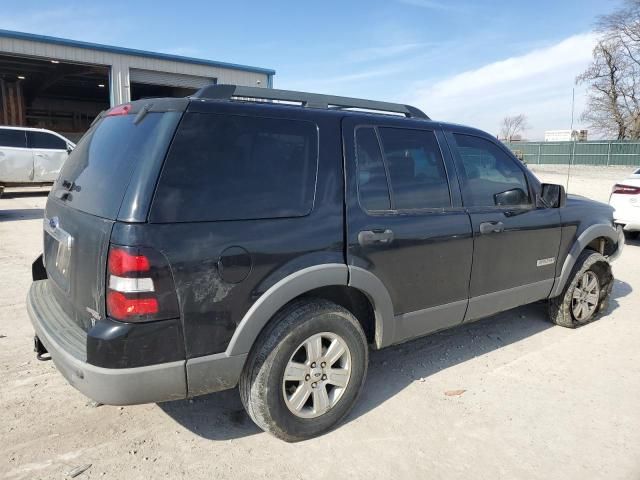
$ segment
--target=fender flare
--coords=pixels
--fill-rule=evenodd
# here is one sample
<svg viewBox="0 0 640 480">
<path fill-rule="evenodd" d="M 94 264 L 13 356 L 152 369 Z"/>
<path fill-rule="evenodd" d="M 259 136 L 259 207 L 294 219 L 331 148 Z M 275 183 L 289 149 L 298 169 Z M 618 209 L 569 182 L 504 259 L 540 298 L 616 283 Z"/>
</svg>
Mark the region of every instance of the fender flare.
<svg viewBox="0 0 640 480">
<path fill-rule="evenodd" d="M 347 286 L 349 273 L 347 265 L 333 263 L 317 265 L 299 270 L 285 277 L 270 287 L 250 308 L 239 323 L 225 352 L 227 356 L 243 355 L 249 352 L 261 331 L 277 311 L 289 302 L 297 297 L 314 289 L 321 287 L 338 285 Z"/>
<path fill-rule="evenodd" d="M 602 237 L 608 238 L 615 244 L 619 244 L 619 234 L 618 230 L 609 225 L 601 224 L 597 224 L 589 227 L 580 234 L 574 243 L 563 264 L 560 276 L 556 277 L 556 281 L 552 290 L 549 296 L 551 298 L 555 297 L 561 294 L 570 276 L 576 261 L 582 251 L 586 248 L 589 243 L 595 239 Z"/>
<path fill-rule="evenodd" d="M 375 347 L 379 349 L 393 344 L 395 339 L 395 324 L 393 304 L 388 290 L 379 278 L 369 271 L 359 267 L 353 266 L 349 266 L 349 285 L 359 290 L 365 294 L 372 304 L 375 318 Z"/>
</svg>

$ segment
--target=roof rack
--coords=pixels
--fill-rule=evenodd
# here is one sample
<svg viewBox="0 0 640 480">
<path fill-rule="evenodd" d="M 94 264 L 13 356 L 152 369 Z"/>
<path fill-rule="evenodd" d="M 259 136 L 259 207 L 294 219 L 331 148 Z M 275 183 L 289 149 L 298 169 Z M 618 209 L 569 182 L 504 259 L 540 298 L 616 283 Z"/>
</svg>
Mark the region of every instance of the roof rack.
<svg viewBox="0 0 640 480">
<path fill-rule="evenodd" d="M 430 119 L 426 114 L 417 108 L 409 105 L 345 97 L 276 89 L 219 84 L 203 87 L 191 96 L 191 98 L 202 99 L 229 100 L 233 99 L 246 100 L 272 100 L 288 102 L 299 102 L 303 107 L 327 109 L 332 108 L 348 109 L 352 108 L 380 112 L 389 112 L 403 114 L 408 118 Z"/>
</svg>

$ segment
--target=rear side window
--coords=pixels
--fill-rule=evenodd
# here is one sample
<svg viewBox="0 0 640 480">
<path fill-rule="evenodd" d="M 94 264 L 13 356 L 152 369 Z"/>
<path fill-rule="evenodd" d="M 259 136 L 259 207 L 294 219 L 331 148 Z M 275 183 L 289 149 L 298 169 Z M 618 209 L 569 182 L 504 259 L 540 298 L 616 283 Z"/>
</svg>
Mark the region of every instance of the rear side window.
<svg viewBox="0 0 640 480">
<path fill-rule="evenodd" d="M 0 147 L 26 148 L 26 139 L 24 130 L 5 129 L 0 129 Z"/>
<path fill-rule="evenodd" d="M 313 207 L 318 161 L 318 135 L 316 125 L 308 121 L 203 113 L 187 113 L 181 122 L 167 157 L 155 196 L 150 218 L 152 222 L 183 222 L 297 217 L 307 215 Z"/>
<path fill-rule="evenodd" d="M 68 147 L 66 141 L 54 135 L 45 132 L 27 131 L 27 140 L 29 148 L 44 149 L 51 149 L 64 150 Z"/>
<path fill-rule="evenodd" d="M 464 184 L 463 193 L 465 205 L 482 207 L 493 206 L 509 206 L 526 205 L 531 203 L 528 191 L 528 186 L 524 172 L 517 164 L 515 160 L 509 156 L 495 144 L 483 138 L 460 134 L 454 134 L 462 165 L 462 179 Z M 506 198 L 509 203 L 504 203 Z"/>
<path fill-rule="evenodd" d="M 379 128 L 380 135 L 387 164 L 396 209 L 402 210 L 411 209 L 421 209 L 444 208 L 451 206 L 447 177 L 443 161 L 437 141 L 433 132 L 395 128 Z"/>
<path fill-rule="evenodd" d="M 63 182 L 72 186 L 65 202 L 74 208 L 103 218 L 116 219 L 124 196 L 135 167 L 142 162 L 162 162 L 181 114 L 177 112 L 159 113 L 148 113 L 138 124 L 134 122 L 136 115 L 108 116 L 100 121 L 85 134 L 63 165 L 53 195 L 64 189 Z"/>
</svg>

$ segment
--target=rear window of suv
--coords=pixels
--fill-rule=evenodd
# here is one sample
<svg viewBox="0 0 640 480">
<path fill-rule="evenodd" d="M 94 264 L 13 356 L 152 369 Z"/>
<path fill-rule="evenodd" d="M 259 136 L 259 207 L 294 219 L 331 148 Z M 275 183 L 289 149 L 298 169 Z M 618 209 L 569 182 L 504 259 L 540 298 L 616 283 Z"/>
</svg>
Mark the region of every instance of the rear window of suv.
<svg viewBox="0 0 640 480">
<path fill-rule="evenodd" d="M 175 222 L 261 219 L 268 218 L 297 217 L 307 215 L 312 209 L 314 200 L 318 159 L 318 127 L 312 122 L 298 120 L 204 113 L 186 113 L 181 122 L 167 157 L 154 199 L 149 221 L 160 223 Z"/>
<path fill-rule="evenodd" d="M 142 162 L 159 162 L 163 160 L 181 114 L 177 112 L 156 113 L 148 113 L 140 122 L 135 122 L 136 115 L 107 116 L 96 124 L 84 135 L 63 166 L 53 192 L 54 197 L 67 190 L 71 193 L 66 196 L 65 203 L 78 210 L 97 216 L 110 219 L 116 219 L 124 196 L 135 167 Z M 64 182 L 71 187 L 63 187 Z"/>
</svg>

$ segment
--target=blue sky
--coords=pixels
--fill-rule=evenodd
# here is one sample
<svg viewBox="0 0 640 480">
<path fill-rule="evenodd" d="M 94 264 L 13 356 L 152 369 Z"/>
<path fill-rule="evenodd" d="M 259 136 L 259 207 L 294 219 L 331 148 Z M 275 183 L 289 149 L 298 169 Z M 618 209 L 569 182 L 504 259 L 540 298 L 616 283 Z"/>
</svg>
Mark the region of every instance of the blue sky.
<svg viewBox="0 0 640 480">
<path fill-rule="evenodd" d="M 592 32 L 595 17 L 616 7 L 620 0 L 588 0 L 484 1 L 456 0 L 280 1 L 262 2 L 234 1 L 122 1 L 96 2 L 67 0 L 63 2 L 2 0 L 1 28 L 272 68 L 277 71 L 273 86 L 277 87 L 412 103 L 424 109 L 433 118 L 477 126 L 495 134 L 504 115 L 523 113 L 529 116 L 531 127 L 526 135 L 534 140 L 542 137 L 544 130 L 570 127 L 571 90 L 576 76 L 587 66 L 596 37 Z M 576 119 L 584 106 L 584 88 L 576 88 Z"/>
</svg>

